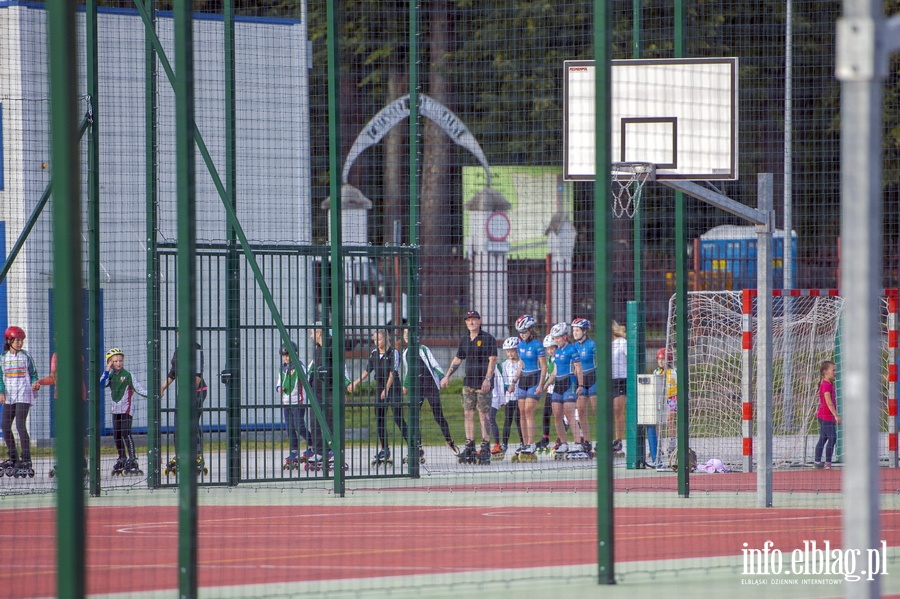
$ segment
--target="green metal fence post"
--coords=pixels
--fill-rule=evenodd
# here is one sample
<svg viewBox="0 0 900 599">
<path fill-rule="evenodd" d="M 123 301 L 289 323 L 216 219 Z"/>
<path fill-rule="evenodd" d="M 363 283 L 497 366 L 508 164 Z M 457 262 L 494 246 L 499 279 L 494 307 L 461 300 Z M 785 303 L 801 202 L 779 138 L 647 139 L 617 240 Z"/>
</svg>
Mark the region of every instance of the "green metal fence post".
<svg viewBox="0 0 900 599">
<path fill-rule="evenodd" d="M 331 297 L 332 301 L 331 322 L 333 335 L 323 335 L 323 340 L 332 339 L 330 351 L 332 362 L 332 420 L 333 434 L 332 449 L 335 456 L 334 493 L 342 498 L 345 493 L 345 474 L 341 465 L 345 462 L 345 450 L 344 367 L 343 341 L 345 333 L 344 267 L 342 250 L 341 211 L 342 192 L 341 187 L 341 145 L 339 95 L 339 48 L 337 35 L 338 27 L 335 0 L 327 0 L 327 32 L 329 119 L 329 180 L 331 203 L 329 212 L 331 237 L 330 257 L 331 261 Z M 329 354 L 327 346 L 323 354 Z M 327 316 L 323 315 L 327 327 Z"/>
<path fill-rule="evenodd" d="M 676 223 L 675 246 L 676 268 L 676 313 L 678 317 L 678 335 L 676 341 L 676 375 L 680 401 L 677 408 L 677 458 L 679 464 L 686 464 L 689 445 L 689 376 L 687 344 L 690 323 L 687 317 L 688 299 L 687 300 L 688 286 L 687 282 L 688 270 L 686 215 L 686 199 L 683 192 L 675 191 L 675 217 Z M 676 58 L 684 55 L 684 0 L 675 0 L 675 30 L 674 51 Z M 690 495 L 690 477 L 686 468 L 678 468 L 678 495 L 687 499 Z"/>
<path fill-rule="evenodd" d="M 626 469 L 644 468 L 645 464 L 645 457 L 644 450 L 645 436 L 644 427 L 638 426 L 637 383 L 636 376 L 644 372 L 646 367 L 645 324 L 644 303 L 639 301 L 628 301 L 627 306 L 627 370 L 626 429 Z"/>
<path fill-rule="evenodd" d="M 240 364 L 241 357 L 240 334 L 240 271 L 237 234 L 234 227 L 229 224 L 227 228 L 227 246 L 225 274 L 226 354 L 223 382 L 226 386 L 227 470 L 227 483 L 233 487 L 239 483 L 241 475 L 241 463 L 240 442 L 241 420 L 240 407 L 241 403 Z M 227 0 L 224 4 L 225 105 L 226 109 L 225 146 L 225 179 L 228 198 L 233 209 L 237 211 L 236 124 L 235 46 L 234 0 Z"/>
<path fill-rule="evenodd" d="M 176 353 L 177 374 L 176 383 L 176 436 L 177 460 L 180 466 L 178 479 L 179 515 L 178 571 L 179 595 L 182 599 L 190 599 L 197 596 L 197 481 L 195 474 L 195 464 L 198 433 L 196 429 L 198 410 L 195 399 L 196 391 L 196 302 L 195 281 L 196 259 L 195 220 L 194 132 L 194 87 L 192 13 L 192 1 L 174 4 L 175 98 L 176 162 L 177 166 L 177 289 L 178 339 Z"/>
<path fill-rule="evenodd" d="M 84 447 L 83 431 L 82 370 L 82 304 L 81 300 L 82 270 L 81 260 L 79 156 L 77 138 L 77 78 L 75 22 L 75 4 L 64 0 L 50 0 L 47 4 L 48 15 L 47 28 L 49 62 L 51 157 L 53 188 L 53 283 L 58 299 L 54 304 L 57 343 L 59 400 L 57 404 L 58 422 L 69 424 L 58 429 L 57 554 L 57 594 L 63 598 L 79 598 L 85 595 L 85 523 L 82 463 Z M 75 301 L 66 302 L 67 296 Z"/>
<path fill-rule="evenodd" d="M 610 324 L 611 320 L 610 239 L 610 204 L 606 200 L 610 192 L 610 138 L 609 117 L 611 106 L 610 83 L 611 79 L 610 53 L 611 25 L 612 20 L 611 3 L 594 0 L 593 7 L 594 16 L 593 35 L 595 70 L 595 109 L 596 119 L 595 142 L 594 223 L 594 285 L 596 302 L 595 317 L 595 332 L 597 344 L 596 363 L 601 372 L 611 364 Z M 591 437 L 597 440 L 598 546 L 598 583 L 603 584 L 615 584 L 614 578 L 613 475 L 612 459 L 613 421 L 610 378 L 601 376 L 597 382 L 597 401 L 596 434 Z"/>
<path fill-rule="evenodd" d="M 160 272 L 157 231 L 158 225 L 158 203 L 157 168 L 158 141 L 156 96 L 157 90 L 156 49 L 149 35 L 145 32 L 145 184 L 147 299 L 146 326 L 147 338 L 148 404 L 148 431 L 147 444 L 148 488 L 158 488 L 161 483 L 161 429 L 160 366 L 162 358 L 160 340 L 160 305 L 159 290 Z M 145 0 L 149 19 L 145 30 L 154 31 L 156 22 L 154 0 Z"/>
<path fill-rule="evenodd" d="M 408 320 L 409 340 L 407 352 L 407 363 L 410 381 L 417 380 L 420 361 L 416 357 L 419 351 L 421 327 L 419 312 L 419 279 L 418 240 L 419 196 L 418 113 L 418 4 L 417 0 L 409 0 L 409 68 L 410 74 L 409 105 L 409 244 L 412 251 L 408 260 Z M 409 474 L 413 478 L 419 478 L 419 461 L 415 455 L 421 443 L 420 398 L 420 386 L 412 383 L 408 395 L 410 418 L 410 447 L 408 451 Z"/>
<path fill-rule="evenodd" d="M 98 383 L 101 372 L 100 359 L 104 352 L 100 344 L 101 335 L 100 324 L 100 209 L 99 162 L 100 126 L 98 110 L 99 103 L 97 0 L 88 0 L 86 4 L 86 72 L 88 92 L 88 117 L 90 121 L 90 132 L 88 138 L 88 183 L 87 187 L 88 203 L 88 328 L 87 387 L 90 401 L 89 410 L 90 495 L 98 497 L 101 491 L 100 466 L 101 410 L 104 398 L 103 392 Z"/>
</svg>

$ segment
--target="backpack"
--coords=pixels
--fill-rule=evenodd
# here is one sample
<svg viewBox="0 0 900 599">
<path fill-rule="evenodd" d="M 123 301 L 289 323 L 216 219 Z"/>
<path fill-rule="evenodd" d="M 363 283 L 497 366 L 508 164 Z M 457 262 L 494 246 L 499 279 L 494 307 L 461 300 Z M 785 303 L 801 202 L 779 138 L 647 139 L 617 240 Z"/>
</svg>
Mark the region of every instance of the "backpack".
<svg viewBox="0 0 900 599">
<path fill-rule="evenodd" d="M 689 471 L 692 472 L 696 470 L 698 461 L 696 454 L 694 450 L 689 448 L 688 451 L 688 463 Z M 671 453 L 670 460 L 670 466 L 672 470 L 677 471 L 678 469 L 678 454 L 677 450 Z"/>
</svg>

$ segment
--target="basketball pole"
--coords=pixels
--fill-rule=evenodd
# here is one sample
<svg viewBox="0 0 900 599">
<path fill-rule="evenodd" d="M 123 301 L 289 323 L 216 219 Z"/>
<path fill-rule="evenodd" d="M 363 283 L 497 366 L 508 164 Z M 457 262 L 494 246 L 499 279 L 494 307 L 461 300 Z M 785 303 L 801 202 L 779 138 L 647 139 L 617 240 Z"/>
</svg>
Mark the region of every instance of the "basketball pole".
<svg viewBox="0 0 900 599">
<path fill-rule="evenodd" d="M 888 57 L 900 49 L 900 15 L 884 20 L 881 3 L 870 0 L 843 0 L 843 15 L 837 23 L 835 74 L 841 85 L 841 147 L 840 152 L 841 236 L 848 268 L 842 268 L 840 286 L 848 308 L 841 322 L 841 332 L 844 390 L 844 437 L 848 449 L 842 470 L 843 506 L 843 542 L 845 550 L 864 554 L 879 545 L 880 528 L 878 439 L 880 434 L 880 370 L 881 340 L 879 299 L 883 273 L 882 206 L 882 86 L 888 72 Z M 845 598 L 880 597 L 880 576 L 870 576 L 864 580 L 845 586 Z"/>
<path fill-rule="evenodd" d="M 757 288 L 758 339 L 757 362 L 757 395 L 758 437 L 763 438 L 757 458 L 758 464 L 757 486 L 758 507 L 771 507 L 773 502 L 772 487 L 772 428 L 771 424 L 772 408 L 772 370 L 770 357 L 772 333 L 772 265 L 771 254 L 774 225 L 774 212 L 772 208 L 772 174 L 762 172 L 758 177 L 758 208 L 752 208 L 691 181 L 667 180 L 659 181 L 665 185 L 750 222 L 758 227 Z M 687 455 L 679 455 L 680 460 Z"/>
</svg>

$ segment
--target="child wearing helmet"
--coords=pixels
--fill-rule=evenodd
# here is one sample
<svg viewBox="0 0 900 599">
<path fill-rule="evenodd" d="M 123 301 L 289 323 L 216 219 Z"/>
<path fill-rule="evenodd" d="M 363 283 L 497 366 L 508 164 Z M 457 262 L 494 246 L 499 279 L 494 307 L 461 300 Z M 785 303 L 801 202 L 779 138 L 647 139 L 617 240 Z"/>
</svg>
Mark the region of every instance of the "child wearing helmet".
<svg viewBox="0 0 900 599">
<path fill-rule="evenodd" d="M 412 379 L 412 372 L 409 351 L 409 329 L 404 329 L 403 338 L 406 346 L 403 351 L 401 357 L 404 375 L 402 383 L 402 392 L 405 397 L 411 388 L 416 389 L 420 408 L 424 405 L 426 399 L 431 407 L 433 417 L 443 436 L 448 447 L 455 456 L 460 452 L 452 438 L 447 420 L 443 412 L 442 403 L 440 395 L 440 380 L 445 376 L 438 362 L 429 348 L 423 344 L 419 343 L 416 376 L 415 380 Z M 421 439 L 419 439 L 420 457 L 424 458 L 421 448 Z"/>
<path fill-rule="evenodd" d="M 670 365 L 674 362 L 672 352 L 665 348 L 660 348 L 656 355 L 658 367 L 652 373 L 656 375 L 661 375 L 665 376 L 667 413 L 666 420 L 667 453 L 671 454 L 676 447 L 675 435 L 677 416 L 677 374 L 675 368 Z M 659 451 L 656 427 L 648 427 L 648 440 L 650 447 L 651 461 L 656 464 L 657 470 L 666 470 Z"/>
<path fill-rule="evenodd" d="M 195 371 L 194 376 L 195 389 L 193 395 L 196 406 L 197 419 L 196 434 L 196 448 L 197 456 L 194 467 L 196 474 L 208 474 L 203 453 L 202 426 L 201 428 L 203 406 L 208 394 L 208 386 L 203 376 L 204 362 L 204 356 L 201 344 L 195 340 L 193 347 L 195 354 L 194 366 Z M 177 357 L 178 353 L 177 346 L 170 361 L 170 367 L 160 389 L 160 398 L 164 395 L 168 387 L 177 380 Z M 173 457 L 166 463 L 165 474 L 177 473 L 179 468 L 177 457 Z M 177 436 L 177 423 L 175 435 Z"/>
<path fill-rule="evenodd" d="M 552 417 L 552 398 L 555 376 L 555 371 L 554 354 L 557 348 L 557 343 L 551 329 L 551 332 L 543 338 L 543 345 L 547 353 L 547 374 L 544 383 L 545 392 L 542 423 L 542 437 L 536 444 L 537 451 L 542 453 L 550 451 L 550 424 Z"/>
<path fill-rule="evenodd" d="M 581 384 L 577 389 L 576 409 L 579 416 L 582 436 L 580 440 L 583 447 L 588 452 L 592 450 L 590 435 L 591 428 L 589 418 L 589 408 L 591 404 L 596 405 L 596 344 L 594 340 L 588 337 L 588 333 L 591 328 L 590 320 L 583 318 L 575 318 L 570 325 L 573 339 L 573 344 L 578 351 L 582 372 L 582 379 Z"/>
<path fill-rule="evenodd" d="M 521 363 L 518 352 L 519 337 L 509 337 L 504 342 L 502 347 L 508 357 L 498 369 L 502 374 L 505 396 L 505 422 L 503 428 L 500 449 L 503 454 L 507 451 L 512 423 L 515 422 L 521 446 L 524 442 L 522 433 L 521 418 L 514 380 Z"/>
<path fill-rule="evenodd" d="M 124 368 L 125 353 L 116 347 L 106 352 L 106 368 L 101 377 L 100 382 L 101 388 L 109 388 L 112 401 L 112 407 L 111 411 L 115 445 L 118 453 L 118 458 L 112 470 L 112 475 L 142 475 L 137 462 L 134 442 L 132 436 L 133 410 L 134 406 L 133 397 L 135 393 L 146 398 L 148 393 L 133 377 L 131 373 Z"/>
<path fill-rule="evenodd" d="M 592 456 L 591 449 L 583 447 L 580 442 L 582 435 L 579 422 L 576 417 L 577 392 L 583 385 L 583 376 L 578 348 L 568 339 L 568 326 L 564 323 L 559 323 L 550 329 L 556 348 L 554 352 L 555 378 L 552 400 L 552 407 L 559 443 L 555 449 L 554 459 L 586 459 Z M 574 438 L 572 446 L 567 443 L 567 435 L 564 423 L 564 419 L 570 423 Z"/>
<path fill-rule="evenodd" d="M 306 424 L 306 414 L 305 395 L 302 385 L 299 380 L 299 372 L 290 355 L 290 349 L 297 355 L 299 347 L 292 341 L 288 344 L 282 344 L 280 354 L 282 358 L 275 390 L 280 400 L 285 426 L 285 431 L 289 444 L 289 454 L 284 460 L 283 470 L 288 469 L 296 469 L 301 461 L 299 453 L 299 438 L 302 437 L 308 444 L 309 434 Z"/>
<path fill-rule="evenodd" d="M 31 465 L 30 442 L 27 426 L 27 418 L 36 393 L 40 388 L 37 371 L 33 359 L 23 348 L 26 336 L 24 330 L 17 326 L 10 326 L 5 330 L 3 351 L 0 355 L 0 404 L 3 404 L 2 415 L 2 430 L 8 453 L 8 459 L 0 465 L 6 472 L 7 476 L 34 476 Z M 15 421 L 22 452 L 18 454 L 15 439 L 12 432 L 13 421 Z"/>
<path fill-rule="evenodd" d="M 625 453 L 625 416 L 627 373 L 627 351 L 626 328 L 613 320 L 611 329 L 612 337 L 612 361 L 611 368 L 615 435 L 614 448 L 615 453 Z M 596 413 L 596 396 L 591 401 L 591 409 Z"/>
<path fill-rule="evenodd" d="M 523 431 L 525 448 L 519 453 L 519 459 L 526 461 L 535 461 L 536 445 L 534 441 L 535 425 L 534 411 L 542 394 L 547 371 L 546 352 L 541 341 L 535 334 L 533 328 L 536 322 L 533 316 L 526 314 L 517 319 L 515 326 L 520 340 L 517 349 L 521 362 L 518 373 L 515 378 L 517 386 L 517 398 L 524 403 L 520 408 L 524 417 Z"/>
</svg>

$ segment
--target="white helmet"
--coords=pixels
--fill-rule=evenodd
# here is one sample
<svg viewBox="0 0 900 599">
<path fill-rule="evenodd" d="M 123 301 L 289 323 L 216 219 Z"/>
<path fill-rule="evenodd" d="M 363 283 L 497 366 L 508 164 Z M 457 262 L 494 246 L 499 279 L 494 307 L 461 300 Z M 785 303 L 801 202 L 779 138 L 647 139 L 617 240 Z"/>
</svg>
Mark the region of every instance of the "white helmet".
<svg viewBox="0 0 900 599">
<path fill-rule="evenodd" d="M 559 347 L 552 335 L 548 334 L 543 341 L 543 348 L 555 347 Z"/>
<path fill-rule="evenodd" d="M 558 337 L 566 335 L 568 332 L 568 326 L 566 322 L 561 322 L 554 325 L 550 330 L 549 334 L 553 337 Z"/>
<path fill-rule="evenodd" d="M 517 331 L 521 333 L 525 332 L 534 327 L 536 323 L 535 319 L 532 315 L 526 314 L 518 318 L 515 323 L 515 327 Z"/>
<path fill-rule="evenodd" d="M 503 350 L 515 349 L 519 346 L 519 339 L 516 337 L 509 337 L 504 341 L 503 346 Z"/>
</svg>

